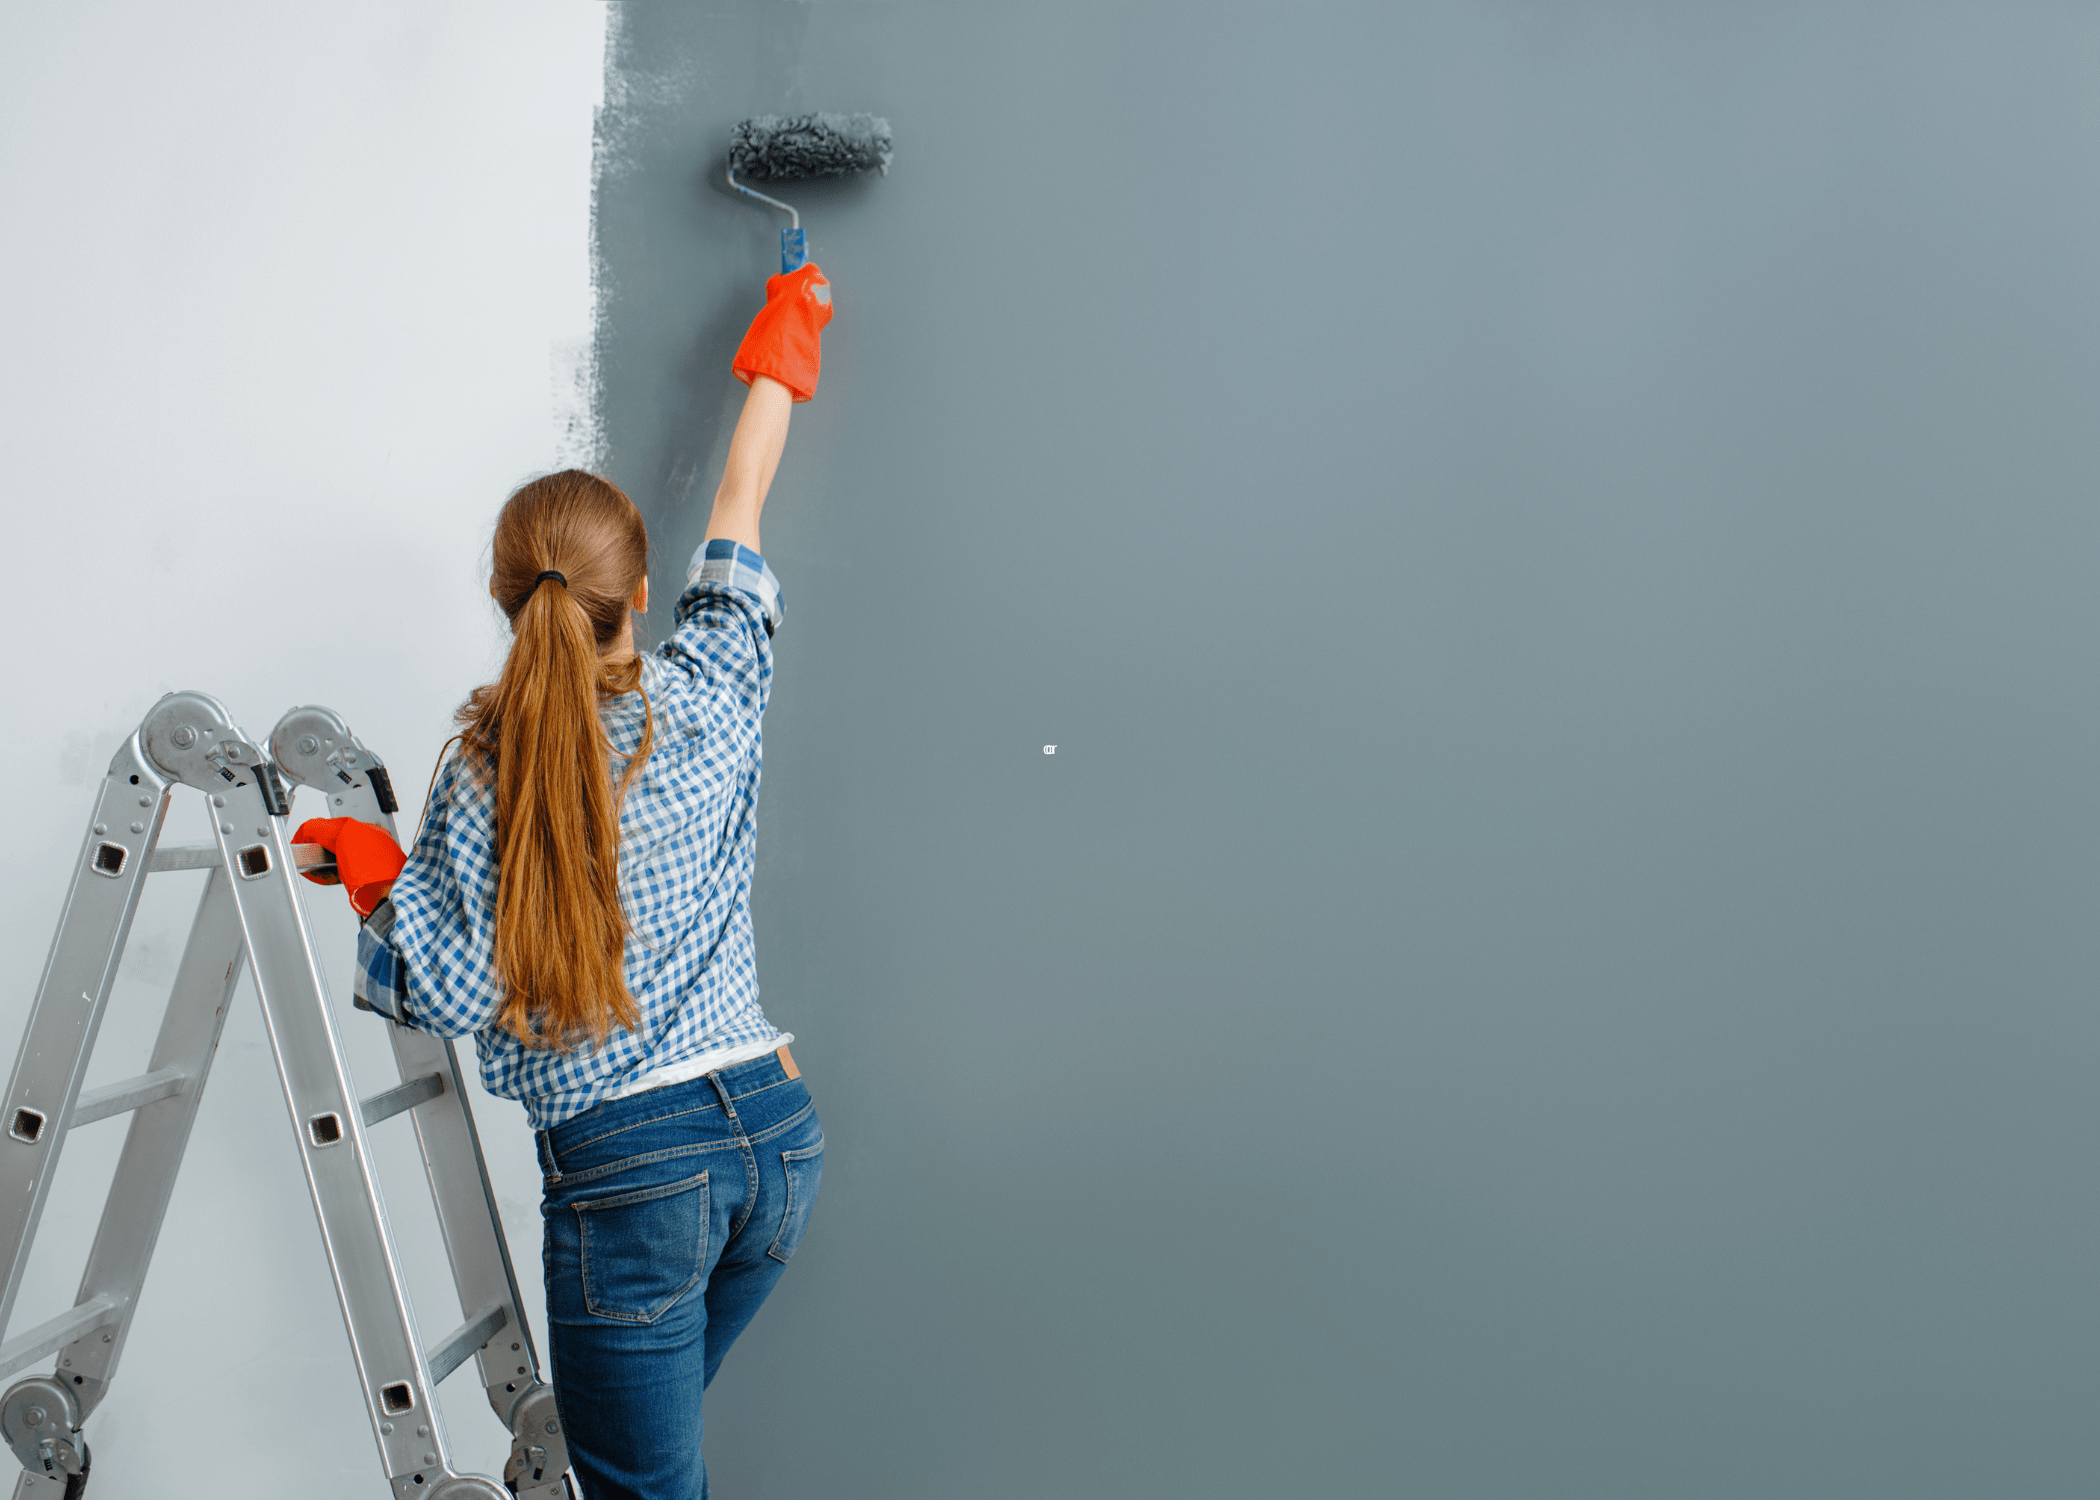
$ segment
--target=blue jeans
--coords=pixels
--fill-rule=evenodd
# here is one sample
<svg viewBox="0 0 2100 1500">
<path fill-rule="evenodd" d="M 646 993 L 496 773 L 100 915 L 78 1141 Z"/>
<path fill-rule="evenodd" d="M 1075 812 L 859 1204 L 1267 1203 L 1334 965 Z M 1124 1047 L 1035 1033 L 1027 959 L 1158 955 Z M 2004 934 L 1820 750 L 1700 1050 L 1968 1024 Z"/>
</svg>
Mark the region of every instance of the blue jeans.
<svg viewBox="0 0 2100 1500">
<path fill-rule="evenodd" d="M 573 1467 L 588 1500 L 704 1500 L 708 1489 L 702 1454 L 702 1396 L 724 1357 L 781 1275 L 803 1234 L 821 1177 L 823 1138 L 808 1090 L 771 1055 L 705 1077 L 600 1104 L 537 1136 L 544 1181 L 544 1253 L 552 1380 Z"/>
</svg>

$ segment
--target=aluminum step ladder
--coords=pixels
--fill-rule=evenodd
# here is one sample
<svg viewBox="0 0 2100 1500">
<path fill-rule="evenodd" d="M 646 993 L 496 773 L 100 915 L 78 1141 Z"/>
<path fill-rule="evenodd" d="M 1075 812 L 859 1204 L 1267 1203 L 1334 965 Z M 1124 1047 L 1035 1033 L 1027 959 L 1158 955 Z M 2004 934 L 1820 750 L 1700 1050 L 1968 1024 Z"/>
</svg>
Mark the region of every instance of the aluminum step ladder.
<svg viewBox="0 0 2100 1500">
<path fill-rule="evenodd" d="M 450 1500 L 574 1500 L 564 1437 L 533 1344 L 452 1043 L 387 1021 L 400 1082 L 360 1098 L 346 1064 L 335 1015 L 300 904 L 286 782 L 321 790 L 329 811 L 394 829 L 395 802 L 383 763 L 327 708 L 293 708 L 263 747 L 248 739 L 214 698 L 187 691 L 164 696 L 111 760 L 0 1112 L 0 1330 L 7 1329 L 66 1136 L 72 1128 L 130 1111 L 131 1122 L 73 1308 L 0 1343 L 0 1382 L 55 1354 L 52 1372 L 19 1379 L 0 1396 L 0 1437 L 24 1465 L 16 1500 L 77 1500 L 86 1493 L 91 1461 L 81 1427 L 105 1395 L 115 1373 L 243 961 L 250 963 L 382 1463 L 394 1496 Z M 146 878 L 151 872 L 210 870 L 146 1073 L 87 1091 L 82 1082 Z M 465 1321 L 435 1341 L 422 1337 L 407 1297 L 367 1132 L 400 1113 L 412 1120 Z M 436 1386 L 470 1357 L 513 1445 L 502 1483 L 454 1469 L 435 1399 Z M 177 785 L 207 798 L 215 843 L 161 848 L 160 834 Z M 297 1491 L 298 1475 L 265 1478 L 271 1490 Z"/>
</svg>

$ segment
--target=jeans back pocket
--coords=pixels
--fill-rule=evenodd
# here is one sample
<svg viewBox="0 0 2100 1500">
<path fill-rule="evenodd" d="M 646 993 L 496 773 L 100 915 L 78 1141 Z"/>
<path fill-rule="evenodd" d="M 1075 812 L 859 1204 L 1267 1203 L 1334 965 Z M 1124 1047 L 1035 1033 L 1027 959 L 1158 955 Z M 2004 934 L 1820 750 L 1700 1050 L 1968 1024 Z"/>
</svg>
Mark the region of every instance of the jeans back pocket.
<svg viewBox="0 0 2100 1500">
<path fill-rule="evenodd" d="M 803 1236 L 821 1180 L 824 1143 L 821 1137 L 814 1146 L 781 1154 L 786 1183 L 786 1203 L 780 1228 L 767 1253 L 782 1263 L 788 1262 Z"/>
<path fill-rule="evenodd" d="M 581 1270 L 586 1307 L 596 1316 L 640 1323 L 654 1322 L 700 1280 L 706 1269 L 710 1215 L 708 1172 L 684 1180 L 574 1204 L 580 1226 Z"/>
</svg>

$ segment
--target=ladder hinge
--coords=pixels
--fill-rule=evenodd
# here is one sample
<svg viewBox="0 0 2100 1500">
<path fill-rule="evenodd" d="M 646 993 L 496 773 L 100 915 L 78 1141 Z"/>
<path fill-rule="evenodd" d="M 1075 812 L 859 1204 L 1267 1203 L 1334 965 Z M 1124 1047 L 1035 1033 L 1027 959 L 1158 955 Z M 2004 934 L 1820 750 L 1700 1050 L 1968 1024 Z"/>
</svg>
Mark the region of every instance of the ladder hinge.
<svg viewBox="0 0 2100 1500">
<path fill-rule="evenodd" d="M 290 808 L 283 781 L 275 765 L 264 760 L 259 766 L 258 785 L 269 813 L 276 818 L 288 815 Z"/>
</svg>

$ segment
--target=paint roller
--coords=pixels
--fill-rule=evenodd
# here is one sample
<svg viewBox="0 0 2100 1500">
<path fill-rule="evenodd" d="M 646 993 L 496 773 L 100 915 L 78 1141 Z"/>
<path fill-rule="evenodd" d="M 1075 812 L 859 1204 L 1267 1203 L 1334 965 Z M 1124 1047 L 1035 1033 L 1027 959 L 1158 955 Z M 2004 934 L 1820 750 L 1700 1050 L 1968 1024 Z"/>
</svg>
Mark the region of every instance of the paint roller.
<svg viewBox="0 0 2100 1500">
<path fill-rule="evenodd" d="M 731 189 L 788 214 L 791 226 L 781 231 L 782 274 L 792 273 L 807 262 L 806 238 L 796 210 L 790 205 L 751 188 L 738 180 L 739 174 L 756 181 L 786 182 L 856 175 L 870 170 L 885 174 L 892 157 L 890 123 L 874 115 L 817 113 L 794 116 L 764 115 L 743 120 L 732 130 L 726 179 Z"/>
</svg>

